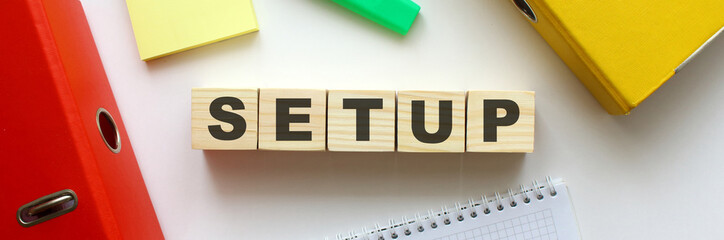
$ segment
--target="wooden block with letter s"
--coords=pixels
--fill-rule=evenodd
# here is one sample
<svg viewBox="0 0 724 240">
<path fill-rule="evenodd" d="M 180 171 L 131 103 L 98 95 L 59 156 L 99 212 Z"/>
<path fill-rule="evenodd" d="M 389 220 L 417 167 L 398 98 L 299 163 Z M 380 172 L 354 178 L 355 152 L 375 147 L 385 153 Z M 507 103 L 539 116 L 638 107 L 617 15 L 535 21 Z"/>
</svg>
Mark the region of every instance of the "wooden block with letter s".
<svg viewBox="0 0 724 240">
<path fill-rule="evenodd" d="M 396 105 L 396 91 L 392 90 L 329 90 L 327 115 L 328 127 L 328 150 L 333 151 L 386 151 L 390 152 L 395 150 L 395 127 Z"/>
<path fill-rule="evenodd" d="M 258 89 L 234 89 L 212 88 L 194 88 L 192 91 L 192 148 L 196 149 L 235 150 L 253 150 L 257 149 L 257 135 Z"/>
<path fill-rule="evenodd" d="M 398 151 L 403 152 L 465 152 L 465 98 L 466 96 L 464 91 L 398 91 Z"/>
<path fill-rule="evenodd" d="M 322 89 L 259 89 L 259 149 L 268 150 L 311 151 L 324 151 L 326 147 L 326 90 Z"/>
<path fill-rule="evenodd" d="M 468 98 L 467 129 L 467 152 L 533 152 L 534 144 L 535 106 L 534 101 L 535 93 L 530 91 L 468 91 Z"/>
</svg>

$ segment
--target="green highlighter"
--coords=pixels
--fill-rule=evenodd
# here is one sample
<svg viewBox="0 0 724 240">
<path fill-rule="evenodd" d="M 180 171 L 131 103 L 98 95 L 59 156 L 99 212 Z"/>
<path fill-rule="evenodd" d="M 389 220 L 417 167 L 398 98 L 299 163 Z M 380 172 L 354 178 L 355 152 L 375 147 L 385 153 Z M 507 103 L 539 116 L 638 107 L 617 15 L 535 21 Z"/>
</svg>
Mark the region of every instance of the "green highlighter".
<svg viewBox="0 0 724 240">
<path fill-rule="evenodd" d="M 420 10 L 420 6 L 410 0 L 332 0 L 335 2 L 375 22 L 403 35 L 406 35 Z"/>
</svg>

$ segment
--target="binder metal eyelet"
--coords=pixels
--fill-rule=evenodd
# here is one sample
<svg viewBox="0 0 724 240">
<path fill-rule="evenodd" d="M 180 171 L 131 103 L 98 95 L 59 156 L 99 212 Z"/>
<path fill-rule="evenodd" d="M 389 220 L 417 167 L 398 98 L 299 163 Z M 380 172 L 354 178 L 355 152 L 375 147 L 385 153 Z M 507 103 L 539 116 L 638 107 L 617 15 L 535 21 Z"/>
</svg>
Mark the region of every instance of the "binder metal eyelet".
<svg viewBox="0 0 724 240">
<path fill-rule="evenodd" d="M 113 118 L 107 110 L 103 108 L 99 108 L 96 113 L 96 123 L 100 134 L 105 144 L 111 152 L 115 153 L 119 153 L 121 149 L 121 143 L 120 134 L 117 126 Z"/>
<path fill-rule="evenodd" d="M 65 214 L 72 211 L 77 207 L 78 201 L 76 194 L 71 189 L 66 189 L 42 197 L 35 200 L 22 206 L 18 209 L 16 217 L 19 224 L 24 227 L 30 227 Z"/>
<path fill-rule="evenodd" d="M 512 0 L 513 4 L 517 7 L 520 12 L 528 18 L 531 22 L 536 23 L 537 23 L 537 17 L 535 13 L 531 7 L 527 2 L 526 0 Z"/>
</svg>

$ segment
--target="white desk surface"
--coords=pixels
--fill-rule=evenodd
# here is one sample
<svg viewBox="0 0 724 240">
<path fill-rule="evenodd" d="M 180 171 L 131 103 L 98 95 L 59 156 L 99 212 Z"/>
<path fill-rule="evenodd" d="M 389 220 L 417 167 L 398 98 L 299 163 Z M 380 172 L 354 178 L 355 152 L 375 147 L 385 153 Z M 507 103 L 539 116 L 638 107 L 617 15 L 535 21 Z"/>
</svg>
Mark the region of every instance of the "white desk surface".
<svg viewBox="0 0 724 240">
<path fill-rule="evenodd" d="M 139 59 L 125 1 L 83 0 L 89 22 L 165 236 L 169 239 L 321 239 L 386 222 L 391 217 L 400 218 L 474 197 L 506 190 L 548 175 L 565 178 L 569 186 L 583 239 L 698 239 L 724 235 L 724 206 L 718 203 L 724 198 L 724 110 L 724 37 L 717 40 L 628 116 L 609 116 L 510 2 L 505 0 L 455 1 L 416 0 L 423 7 L 408 36 L 400 36 L 326 0 L 276 0 L 254 1 L 261 31 L 145 63 Z M 190 149 L 190 89 L 194 87 L 253 87 L 355 89 L 536 90 L 536 139 L 534 154 L 449 154 L 209 151 Z"/>
</svg>

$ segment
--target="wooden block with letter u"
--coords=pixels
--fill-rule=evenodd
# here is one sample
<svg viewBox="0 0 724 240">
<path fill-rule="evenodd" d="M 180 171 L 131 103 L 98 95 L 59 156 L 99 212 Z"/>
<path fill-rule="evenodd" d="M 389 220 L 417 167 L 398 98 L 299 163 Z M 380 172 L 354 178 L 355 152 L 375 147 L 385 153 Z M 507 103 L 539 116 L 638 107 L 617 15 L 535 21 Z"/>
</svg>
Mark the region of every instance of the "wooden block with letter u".
<svg viewBox="0 0 724 240">
<path fill-rule="evenodd" d="M 399 91 L 398 96 L 398 151 L 405 152 L 465 152 L 465 98 L 466 96 L 464 91 Z"/>
<path fill-rule="evenodd" d="M 535 105 L 534 103 L 535 93 L 528 91 L 468 91 L 468 98 L 467 129 L 467 152 L 532 152 L 534 148 L 534 139 Z"/>
<path fill-rule="evenodd" d="M 197 149 L 238 150 L 253 150 L 257 149 L 257 135 L 258 89 L 234 89 L 212 88 L 194 88 L 192 91 L 192 148 Z"/>
</svg>

